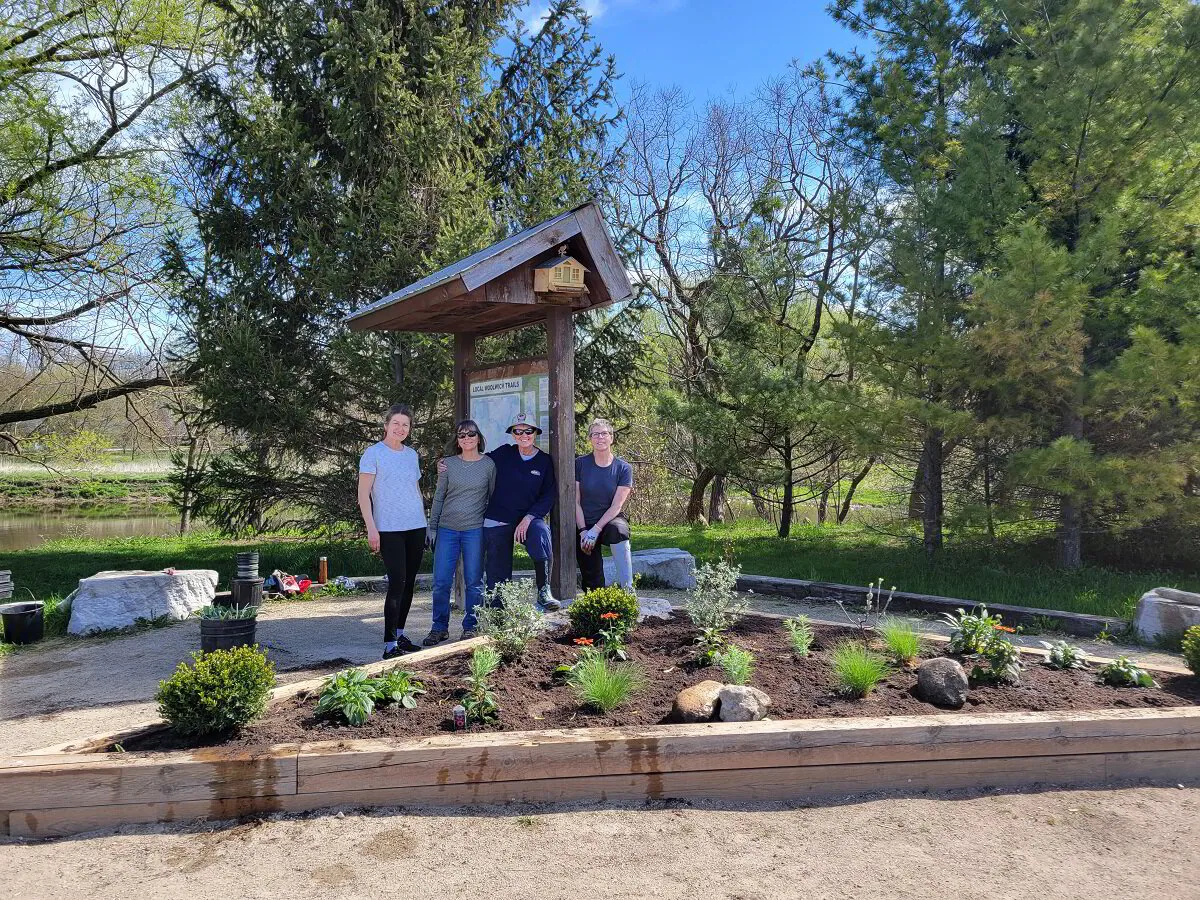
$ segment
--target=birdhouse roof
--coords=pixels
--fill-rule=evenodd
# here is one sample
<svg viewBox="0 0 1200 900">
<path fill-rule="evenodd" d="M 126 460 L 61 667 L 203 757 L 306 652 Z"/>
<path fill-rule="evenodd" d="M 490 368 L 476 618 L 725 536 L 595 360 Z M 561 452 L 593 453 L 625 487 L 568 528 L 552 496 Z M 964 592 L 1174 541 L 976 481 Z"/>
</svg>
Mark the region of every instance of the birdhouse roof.
<svg viewBox="0 0 1200 900">
<path fill-rule="evenodd" d="M 536 269 L 552 269 L 569 262 L 579 266 L 586 272 L 590 271 L 589 269 L 573 257 L 569 256 L 556 256 L 535 265 Z"/>
<path fill-rule="evenodd" d="M 587 293 L 570 302 L 578 312 L 627 299 L 633 294 L 630 283 L 595 202 L 588 202 L 496 243 L 439 270 L 367 306 L 344 319 L 350 330 L 398 330 L 486 335 L 544 321 L 549 302 L 532 292 L 533 267 L 554 267 L 571 258 L 584 268 Z M 557 249 L 565 244 L 570 255 L 558 256 Z"/>
</svg>

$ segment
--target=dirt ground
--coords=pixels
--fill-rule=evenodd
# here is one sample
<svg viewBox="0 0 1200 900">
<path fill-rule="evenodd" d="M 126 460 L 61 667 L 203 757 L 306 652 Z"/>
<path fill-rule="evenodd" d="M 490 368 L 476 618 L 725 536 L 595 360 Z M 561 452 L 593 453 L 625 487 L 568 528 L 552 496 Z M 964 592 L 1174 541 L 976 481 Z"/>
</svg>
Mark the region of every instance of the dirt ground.
<svg viewBox="0 0 1200 900">
<path fill-rule="evenodd" d="M 1197 866 L 1200 843 L 1200 789 L 1133 787 L 1123 789 L 1011 794 L 952 793 L 912 798 L 878 798 L 814 807 L 774 804 L 748 806 L 667 804 L 652 807 L 573 805 L 452 811 L 379 809 L 236 823 L 125 827 L 118 832 L 24 845 L 1 845 L 0 898 L 189 898 L 461 898 L 696 898 L 955 898 L 1153 898 L 1167 900 L 1200 898 Z"/>
</svg>

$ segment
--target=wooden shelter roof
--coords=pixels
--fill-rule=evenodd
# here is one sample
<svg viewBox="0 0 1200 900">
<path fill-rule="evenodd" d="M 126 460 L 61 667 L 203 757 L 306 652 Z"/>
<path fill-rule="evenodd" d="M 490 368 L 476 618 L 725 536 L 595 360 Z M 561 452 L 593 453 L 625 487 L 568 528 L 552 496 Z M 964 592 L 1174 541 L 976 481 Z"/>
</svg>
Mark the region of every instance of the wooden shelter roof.
<svg viewBox="0 0 1200 900">
<path fill-rule="evenodd" d="M 577 311 L 598 307 L 629 298 L 633 291 L 595 203 L 590 201 L 503 240 L 423 278 L 354 313 L 345 320 L 351 330 L 395 330 L 486 335 L 544 321 L 548 307 L 568 306 Z M 566 243 L 568 252 L 586 268 L 584 295 L 572 296 L 534 294 L 532 280 L 532 267 L 556 256 L 558 247 Z"/>
</svg>

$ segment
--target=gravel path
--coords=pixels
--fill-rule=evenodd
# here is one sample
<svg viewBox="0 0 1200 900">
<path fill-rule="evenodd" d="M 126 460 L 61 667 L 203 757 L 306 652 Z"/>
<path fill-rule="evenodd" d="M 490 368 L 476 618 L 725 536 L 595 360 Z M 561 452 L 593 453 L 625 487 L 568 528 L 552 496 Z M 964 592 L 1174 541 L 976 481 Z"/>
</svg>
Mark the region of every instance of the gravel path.
<svg viewBox="0 0 1200 900">
<path fill-rule="evenodd" d="M 0 752 L 23 752 L 103 733 L 115 732 L 157 718 L 153 696 L 160 680 L 170 675 L 178 663 L 199 647 L 199 623 L 193 620 L 132 634 L 87 640 L 60 638 L 0 658 Z M 382 648 L 382 595 L 366 594 L 344 598 L 267 604 L 260 613 L 257 637 L 268 649 L 284 684 L 378 659 Z M 752 594 L 750 599 L 756 611 L 777 614 L 807 613 L 816 621 L 845 625 L 847 620 L 836 606 Z M 1181 657 L 1139 648 L 1074 640 L 1092 656 L 1109 657 L 1126 652 L 1148 665 L 1181 668 Z M 427 590 L 416 595 L 406 631 L 418 643 L 430 627 L 431 598 Z M 926 632 L 947 634 L 948 628 L 937 618 L 908 617 Z M 679 606 L 686 597 L 682 591 L 654 591 Z M 1037 647 L 1038 636 L 1016 635 L 1016 642 Z M 459 615 L 452 616 L 452 637 L 457 637 Z"/>
<path fill-rule="evenodd" d="M 785 804 L 611 806 L 591 804 L 462 810 L 383 809 L 233 823 L 126 827 L 112 833 L 31 844 L 0 846 L 6 863 L 0 898 L 34 900 L 154 898 L 316 898 L 544 898 L 791 898 L 951 898 L 961 900 L 1045 897 L 1063 900 L 1078 898 L 1200 898 L 1196 848 L 1200 843 L 1200 789 L 1140 788 L 996 794 L 959 792 L 918 797 L 869 798 L 808 808 Z"/>
</svg>

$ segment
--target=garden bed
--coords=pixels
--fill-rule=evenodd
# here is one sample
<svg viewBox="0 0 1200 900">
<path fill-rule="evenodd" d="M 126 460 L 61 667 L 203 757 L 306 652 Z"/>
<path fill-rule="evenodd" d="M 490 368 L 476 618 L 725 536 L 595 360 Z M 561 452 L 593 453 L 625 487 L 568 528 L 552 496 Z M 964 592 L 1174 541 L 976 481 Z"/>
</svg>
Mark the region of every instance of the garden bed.
<svg viewBox="0 0 1200 900">
<path fill-rule="evenodd" d="M 830 651 L 839 641 L 860 635 L 856 629 L 817 625 L 811 656 L 797 660 L 778 618 L 749 615 L 731 631 L 732 641 L 754 654 L 754 672 L 750 683 L 771 695 L 771 718 L 783 719 L 1034 711 L 1069 711 L 1111 708 L 1162 708 L 1200 703 L 1200 678 L 1158 672 L 1158 688 L 1116 688 L 1097 683 L 1096 668 L 1058 672 L 1028 658 L 1020 684 L 975 684 L 962 711 L 939 709 L 916 698 L 916 670 L 897 669 L 864 700 L 840 696 L 830 665 Z M 579 654 L 565 629 L 533 642 L 522 659 L 497 671 L 493 684 L 502 709 L 498 727 L 469 726 L 473 732 L 665 724 L 678 691 L 703 679 L 724 680 L 719 667 L 699 667 L 694 660 L 695 628 L 679 614 L 670 621 L 649 619 L 633 632 L 628 653 L 647 676 L 648 686 L 608 715 L 583 709 L 566 685 L 552 675 L 557 666 L 577 661 Z M 183 749 L 218 745 L 253 751 L 291 742 L 428 736 L 452 731 L 452 709 L 462 696 L 468 655 L 453 653 L 427 663 L 393 663 L 417 672 L 428 690 L 413 711 L 395 705 L 379 707 L 367 723 L 356 728 L 314 712 L 315 700 L 310 691 L 274 703 L 264 718 L 234 737 L 212 740 L 184 739 L 166 730 L 122 742 L 124 751 Z M 930 646 L 924 656 L 936 656 L 940 650 Z"/>
<path fill-rule="evenodd" d="M 636 630 L 628 649 L 655 684 L 609 715 L 585 712 L 550 672 L 579 654 L 564 634 L 536 640 L 523 660 L 498 672 L 495 685 L 502 709 L 499 727 L 448 733 L 450 707 L 460 699 L 466 656 L 482 639 L 437 648 L 398 662 L 423 675 L 429 689 L 414 711 L 378 709 L 365 726 L 354 728 L 314 716 L 315 684 L 279 688 L 265 719 L 222 745 L 158 752 L 131 751 L 175 746 L 163 729 L 122 737 L 124 753 L 50 752 L 0 759 L 0 832 L 23 838 L 62 835 L 131 823 L 226 818 L 347 806 L 468 805 L 484 803 L 691 799 L 737 802 L 760 800 L 810 801 L 884 791 L 922 791 L 969 787 L 1072 786 L 1140 779 L 1161 783 L 1196 782 L 1200 774 L 1200 681 L 1189 676 L 1158 672 L 1159 689 L 1106 688 L 1095 683 L 1095 671 L 1057 673 L 1029 658 L 1020 686 L 977 686 L 963 711 L 938 710 L 913 697 L 914 673 L 898 670 L 866 700 L 848 700 L 836 694 L 827 662 L 831 645 L 854 630 L 818 626 L 813 655 L 796 661 L 777 618 L 750 616 L 733 629 L 733 640 L 756 653 L 754 684 L 772 694 L 774 720 L 742 723 L 662 724 L 677 689 L 721 674 L 692 662 L 694 630 L 685 621 L 647 622 Z M 73 745 L 111 749 L 112 740 Z M 396 662 L 367 666 L 375 674 Z"/>
</svg>

